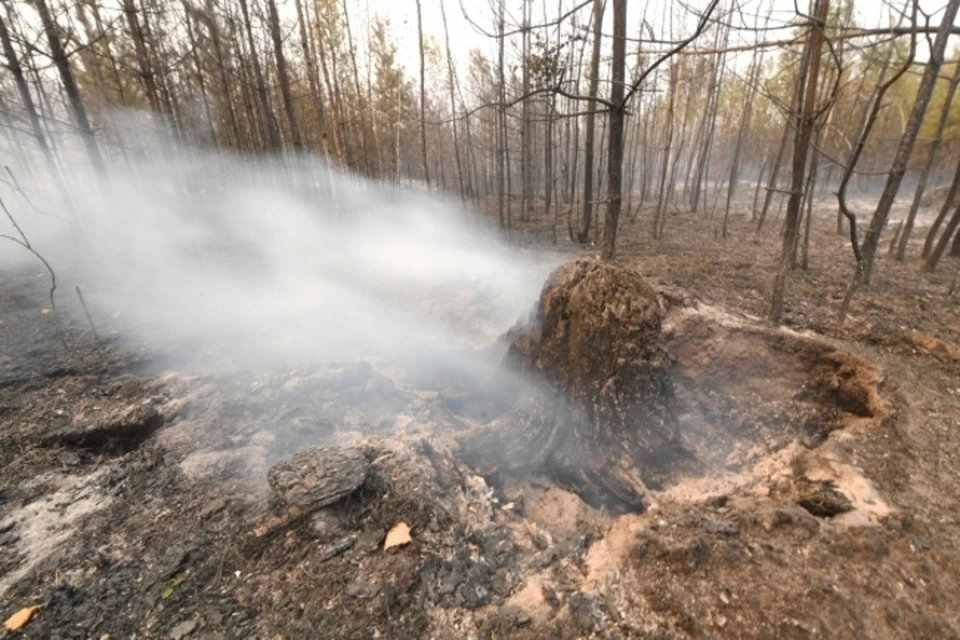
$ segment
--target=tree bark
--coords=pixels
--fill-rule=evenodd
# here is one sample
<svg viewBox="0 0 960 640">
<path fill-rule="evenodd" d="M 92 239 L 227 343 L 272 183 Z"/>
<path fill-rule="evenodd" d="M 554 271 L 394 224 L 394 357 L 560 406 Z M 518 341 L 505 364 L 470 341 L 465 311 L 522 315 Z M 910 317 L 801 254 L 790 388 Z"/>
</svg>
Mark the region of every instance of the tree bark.
<svg viewBox="0 0 960 640">
<path fill-rule="evenodd" d="M 812 28 L 808 41 L 809 53 L 809 66 L 801 72 L 801 77 L 806 76 L 802 110 L 797 116 L 797 124 L 793 160 L 791 190 L 788 201 L 781 252 L 774 283 L 772 300 L 769 318 L 771 322 L 779 324 L 782 316 L 788 270 L 795 264 L 797 243 L 804 185 L 806 180 L 806 168 L 816 116 L 815 105 L 825 23 L 830 0 L 817 0 Z"/>
<path fill-rule="evenodd" d="M 614 260 L 616 249 L 616 241 L 622 201 L 622 180 L 623 136 L 626 106 L 625 96 L 626 23 L 627 17 L 626 0 L 613 0 L 613 12 L 612 83 L 610 97 L 612 108 L 609 115 L 609 126 L 606 197 L 607 205 L 602 239 L 601 256 L 604 260 Z"/>
<path fill-rule="evenodd" d="M 427 190 L 430 190 L 430 177 L 427 147 L 426 120 L 426 79 L 425 81 L 426 67 L 422 19 L 422 11 L 421 0 L 416 0 L 416 5 L 418 32 L 418 41 L 420 65 L 420 128 L 422 160 L 424 176 Z"/>
<path fill-rule="evenodd" d="M 299 152 L 303 150 L 303 144 L 300 128 L 292 95 L 289 76 L 281 38 L 280 23 L 275 0 L 267 0 L 271 36 L 273 44 L 279 82 L 293 147 L 295 151 Z"/>
<path fill-rule="evenodd" d="M 10 35 L 3 18 L 0 13 L 0 40 L 7 62 L 7 66 L 12 75 L 34 136 L 46 163 L 51 177 L 55 182 L 63 197 L 67 200 L 68 193 L 52 150 L 47 141 L 38 112 L 17 55 L 13 47 Z"/>
<path fill-rule="evenodd" d="M 914 226 L 916 215 L 923 197 L 929 175 L 935 161 L 943 139 L 943 134 L 951 113 L 951 105 L 960 80 L 960 62 L 955 67 L 954 72 L 949 83 L 943 107 L 925 165 L 920 174 L 911 207 L 905 220 L 896 249 L 895 258 L 899 263 L 904 261 L 909 240 Z"/>
<path fill-rule="evenodd" d="M 58 28 L 51 15 L 45 0 L 34 0 L 50 49 L 53 62 L 59 74 L 88 156 L 95 171 L 102 179 L 106 177 L 105 165 L 77 85 L 75 81 L 68 57 L 63 47 Z"/>
<path fill-rule="evenodd" d="M 239 0 L 246 35 L 250 52 L 250 60 L 256 85 L 256 90 L 260 105 L 262 123 L 267 150 L 278 150 L 281 145 L 280 138 L 269 102 L 268 94 L 253 35 L 253 30 L 248 5 L 248 0 Z"/>
<path fill-rule="evenodd" d="M 588 244 L 592 222 L 593 210 L 595 131 L 595 110 L 592 101 L 590 113 L 586 116 L 585 133 L 583 212 L 579 229 L 577 235 L 577 241 L 581 244 Z M 588 95 L 592 98 L 596 98 L 598 94 L 602 27 L 604 8 L 604 0 L 594 0 L 593 9 L 593 47 L 590 66 L 590 77 Z"/>
</svg>

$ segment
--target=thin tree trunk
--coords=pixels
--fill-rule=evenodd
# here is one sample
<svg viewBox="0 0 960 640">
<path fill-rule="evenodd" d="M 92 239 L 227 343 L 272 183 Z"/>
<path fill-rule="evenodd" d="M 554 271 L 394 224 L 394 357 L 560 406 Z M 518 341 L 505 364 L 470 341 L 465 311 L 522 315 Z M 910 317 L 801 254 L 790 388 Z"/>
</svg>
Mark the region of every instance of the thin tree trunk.
<svg viewBox="0 0 960 640">
<path fill-rule="evenodd" d="M 663 150 L 663 156 L 661 164 L 661 177 L 659 186 L 657 206 L 653 221 L 652 238 L 660 239 L 667 211 L 667 205 L 669 199 L 667 181 L 673 144 L 674 118 L 679 68 L 678 63 L 673 63 L 669 72 L 670 76 L 668 106 L 665 119 L 665 135 L 666 139 Z M 670 185 L 669 190 L 673 192 L 673 185 Z"/>
<path fill-rule="evenodd" d="M 828 10 L 829 0 L 817 0 L 812 28 L 807 44 L 809 51 L 808 68 L 801 70 L 801 77 L 806 77 L 804 84 L 804 97 L 802 110 L 797 116 L 797 125 L 793 160 L 791 189 L 788 200 L 781 253 L 774 283 L 771 307 L 769 318 L 771 322 L 779 324 L 782 316 L 788 270 L 795 264 L 798 228 L 800 219 L 803 190 L 806 179 L 806 167 L 816 116 L 815 105 L 825 22 Z"/>
<path fill-rule="evenodd" d="M 143 33 L 137 15 L 137 8 L 133 0 L 123 0 L 123 9 L 134 45 L 140 79 L 152 110 L 159 115 L 163 114 L 163 109 L 159 98 L 153 70 L 147 50 Z"/>
<path fill-rule="evenodd" d="M 613 106 L 609 116 L 609 131 L 606 196 L 607 204 L 601 247 L 601 259 L 610 260 L 615 258 L 617 233 L 622 199 L 622 180 L 623 136 L 626 106 L 624 98 L 625 94 L 625 77 L 627 0 L 613 0 L 613 10 L 612 83 L 610 97 L 610 102 Z"/>
<path fill-rule="evenodd" d="M 945 200 L 938 215 L 927 234 L 921 256 L 925 260 L 928 258 L 934 246 L 939 230 L 960 193 L 960 164 L 959 162 Z"/>
<path fill-rule="evenodd" d="M 449 30 L 445 6 L 441 1 L 440 6 L 444 32 L 446 51 L 451 113 L 451 124 L 454 146 L 454 153 L 458 179 L 458 185 L 461 197 L 465 204 L 467 200 L 464 172 L 461 158 L 456 97 L 456 86 L 454 66 L 450 44 Z"/>
<path fill-rule="evenodd" d="M 907 170 L 909 158 L 921 126 L 942 64 L 947 43 L 960 6 L 960 0 L 949 0 L 944 11 L 942 22 L 931 49 L 929 60 L 925 68 L 911 113 L 899 145 L 885 186 L 870 224 L 864 236 L 861 252 L 863 256 L 863 283 L 870 284 L 875 256 L 882 231 L 886 223 L 903 177 Z"/>
<path fill-rule="evenodd" d="M 935 271 L 944 253 L 960 226 L 960 204 L 958 204 L 954 212 L 943 233 L 940 237 L 936 245 L 927 257 L 924 266 L 924 272 L 931 273 Z"/>
<path fill-rule="evenodd" d="M 909 240 L 914 226 L 915 220 L 926 186 L 931 169 L 934 164 L 943 139 L 943 134 L 951 113 L 951 105 L 960 80 L 960 63 L 957 63 L 948 86 L 944 104 L 934 137 L 929 150 L 926 162 L 920 174 L 912 203 L 904 224 L 896 249 L 895 258 L 899 263 L 904 261 Z"/>
<path fill-rule="evenodd" d="M 530 210 L 532 206 L 533 158 L 533 134 L 531 130 L 534 126 L 531 120 L 531 99 L 523 99 L 521 106 L 521 123 L 520 128 L 521 144 L 521 219 L 526 222 L 530 220 Z M 522 2 L 523 20 L 521 31 L 521 95 L 526 96 L 530 91 L 529 54 L 529 14 L 531 3 L 525 0 Z"/>
<path fill-rule="evenodd" d="M 263 130 L 268 150 L 277 150 L 281 146 L 279 133 L 271 110 L 265 81 L 255 44 L 248 5 L 248 0 L 239 0 L 241 10 L 250 53 L 250 60 L 256 85 L 256 89 L 260 105 Z"/>
<path fill-rule="evenodd" d="M 55 182 L 63 197 L 68 202 L 68 191 L 64 182 L 52 150 L 48 143 L 34 102 L 17 55 L 13 47 L 10 35 L 2 16 L 0 14 L 0 40 L 7 62 L 7 66 L 12 75 L 34 136 L 44 158 L 51 177 Z"/>
<path fill-rule="evenodd" d="M 291 139 L 294 150 L 298 152 L 303 151 L 303 142 L 292 94 L 285 56 L 283 52 L 279 17 L 275 0 L 267 0 L 271 37 L 273 43 L 279 84 L 290 131 Z"/>
<path fill-rule="evenodd" d="M 725 240 L 728 235 L 728 227 L 731 205 L 739 180 L 740 166 L 744 140 L 750 125 L 753 101 L 756 94 L 756 86 L 764 56 L 755 54 L 751 71 L 748 75 L 748 92 L 739 123 L 729 178 L 722 231 L 722 236 Z"/>
<path fill-rule="evenodd" d="M 498 96 L 499 102 L 497 128 L 497 185 L 499 224 L 502 229 L 507 227 L 505 206 L 506 156 L 506 94 L 504 69 L 505 57 L 505 0 L 499 0 L 497 25 L 498 31 Z"/>
<path fill-rule="evenodd" d="M 34 4 L 39 15 L 50 49 L 53 62 L 60 76 L 61 80 L 91 163 L 96 173 L 102 178 L 106 177 L 105 165 L 94 135 L 92 127 L 87 116 L 86 110 L 72 72 L 68 57 L 62 45 L 58 28 L 52 18 L 45 0 L 35 0 Z"/>
<path fill-rule="evenodd" d="M 427 190 L 430 190 L 430 176 L 427 149 L 426 118 L 426 66 L 423 31 L 421 0 L 416 0 L 416 5 L 418 32 L 418 41 L 420 64 L 420 126 L 421 148 L 424 177 Z"/>
<path fill-rule="evenodd" d="M 587 116 L 585 132 L 585 147 L 584 164 L 583 213 L 576 240 L 581 244 L 588 244 L 592 223 L 593 210 L 595 131 L 595 102 L 590 102 L 590 112 Z M 590 66 L 590 77 L 588 95 L 592 98 L 598 97 L 600 56 L 602 40 L 602 25 L 604 9 L 604 0 L 594 0 L 593 9 L 593 47 Z"/>
</svg>

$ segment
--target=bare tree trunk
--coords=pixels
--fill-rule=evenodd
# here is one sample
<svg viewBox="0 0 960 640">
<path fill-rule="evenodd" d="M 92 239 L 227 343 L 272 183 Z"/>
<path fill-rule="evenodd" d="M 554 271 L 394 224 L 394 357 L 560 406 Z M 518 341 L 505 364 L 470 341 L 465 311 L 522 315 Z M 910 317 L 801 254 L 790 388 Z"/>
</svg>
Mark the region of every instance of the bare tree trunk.
<svg viewBox="0 0 960 640">
<path fill-rule="evenodd" d="M 227 68 L 225 62 L 219 26 L 217 22 L 213 4 L 211 0 L 206 1 L 206 16 L 198 11 L 198 17 L 202 18 L 205 23 L 213 48 L 220 88 L 225 106 L 233 144 L 238 146 L 242 146 L 241 136 L 233 102 L 232 91 L 227 76 Z"/>
<path fill-rule="evenodd" d="M 774 324 L 781 321 L 788 269 L 795 265 L 798 228 L 800 219 L 803 190 L 806 179 L 806 166 L 810 148 L 810 143 L 816 119 L 815 105 L 825 22 L 828 10 L 829 0 L 817 0 L 814 17 L 815 23 L 808 38 L 809 57 L 808 68 L 802 70 L 801 77 L 806 76 L 802 111 L 797 116 L 797 124 L 794 148 L 791 191 L 788 199 L 781 254 L 774 283 L 772 302 L 769 318 Z"/>
<path fill-rule="evenodd" d="M 454 153 L 458 179 L 458 184 L 461 198 L 465 204 L 467 200 L 464 172 L 461 158 L 456 97 L 456 79 L 450 44 L 448 23 L 444 3 L 440 2 L 440 6 L 444 32 L 446 51 L 451 113 L 452 120 L 451 124 L 454 146 Z"/>
<path fill-rule="evenodd" d="M 268 150 L 274 150 L 279 149 L 281 145 L 279 133 L 270 107 L 267 89 L 255 44 L 248 5 L 248 0 L 239 0 L 245 30 L 250 51 L 250 60 L 256 84 L 256 89 L 260 104 L 263 130 Z"/>
<path fill-rule="evenodd" d="M 929 60 L 925 68 L 911 113 L 899 145 L 885 186 L 870 224 L 864 236 L 861 252 L 863 256 L 863 283 L 870 284 L 875 256 L 879 243 L 879 239 L 898 191 L 903 177 L 907 170 L 909 158 L 921 126 L 942 64 L 947 43 L 960 6 L 960 0 L 949 0 L 944 11 L 942 22 L 931 49 Z"/>
<path fill-rule="evenodd" d="M 935 160 L 943 139 L 943 134 L 951 113 L 951 105 L 960 80 L 960 63 L 957 63 L 947 89 L 943 107 L 934 137 L 929 150 L 927 160 L 920 174 L 911 207 L 905 220 L 896 249 L 895 257 L 897 261 L 904 262 L 906 251 L 930 172 Z"/>
<path fill-rule="evenodd" d="M 428 190 L 430 189 L 430 176 L 427 149 L 426 118 L 426 82 L 425 80 L 426 66 L 422 19 L 422 11 L 421 0 L 416 0 L 416 4 L 418 31 L 418 40 L 420 64 L 420 127 L 422 159 L 425 183 Z"/>
<path fill-rule="evenodd" d="M 201 93 L 207 130 L 206 143 L 219 146 L 217 131 L 211 106 L 211 102 L 207 87 L 206 79 L 199 53 L 200 45 L 195 34 L 193 13 L 188 2 L 183 0 L 182 4 L 185 14 L 185 23 L 191 51 L 191 56 L 194 66 L 196 79 Z"/>
<path fill-rule="evenodd" d="M 45 0 L 35 0 L 34 4 L 39 15 L 50 49 L 53 62 L 57 69 L 82 138 L 90 161 L 96 173 L 102 178 L 106 178 L 106 169 L 82 100 L 70 66 L 69 60 L 62 44 L 57 26 L 52 18 Z"/>
<path fill-rule="evenodd" d="M 679 64 L 673 63 L 669 72 L 670 77 L 668 105 L 665 120 L 665 134 L 666 140 L 664 145 L 657 205 L 653 221 L 652 238 L 660 239 L 667 211 L 667 206 L 669 198 L 667 181 L 670 165 L 670 159 L 673 148 L 673 140 L 675 105 L 678 83 Z M 669 185 L 669 191 L 673 192 L 673 185 Z"/>
<path fill-rule="evenodd" d="M 944 202 L 938 215 L 927 234 L 921 256 L 925 261 L 930 255 L 932 250 L 940 228 L 957 198 L 960 193 L 960 163 L 958 165 Z"/>
<path fill-rule="evenodd" d="M 274 48 L 278 79 L 284 104 L 294 150 L 298 152 L 303 150 L 303 143 L 300 128 L 292 95 L 289 76 L 281 38 L 280 22 L 275 0 L 267 0 L 271 36 Z"/>
<path fill-rule="evenodd" d="M 498 44 L 498 96 L 499 100 L 497 130 L 497 180 L 499 224 L 501 228 L 507 227 L 505 207 L 505 184 L 507 167 L 506 162 L 507 146 L 506 135 L 506 93 L 504 67 L 505 57 L 505 0 L 499 0 L 499 9 L 497 26 L 499 35 Z"/>
<path fill-rule="evenodd" d="M 158 94 L 155 78 L 145 42 L 144 35 L 137 16 L 137 10 L 134 0 L 123 0 L 123 9 L 134 45 L 141 81 L 151 108 L 158 116 L 164 113 Z"/>
<path fill-rule="evenodd" d="M 592 216 L 594 181 L 595 118 L 595 103 L 590 101 L 590 112 L 587 116 L 585 132 L 585 139 L 583 205 L 583 213 L 576 240 L 581 244 L 588 244 L 592 222 Z M 592 98 L 596 98 L 598 94 L 600 57 L 602 36 L 602 25 L 604 9 L 604 0 L 594 0 L 593 9 L 593 48 L 590 66 L 590 77 L 588 95 Z"/>
<path fill-rule="evenodd" d="M 362 95 L 356 56 L 356 49 L 353 38 L 347 0 L 343 0 L 341 4 L 346 28 L 348 49 L 350 57 L 353 80 L 358 101 Z M 371 138 L 370 132 L 373 128 L 373 109 L 369 107 L 366 111 L 369 115 L 369 119 L 365 118 L 361 119 L 362 124 L 359 128 L 360 145 L 364 159 L 364 166 L 367 172 L 370 173 L 369 159 L 371 152 L 370 148 Z M 378 160 L 377 172 L 382 174 L 382 166 L 379 166 L 379 158 Z M 336 73 L 334 79 L 336 83 Z M 334 51 L 334 60 L 336 59 Z"/>
<path fill-rule="evenodd" d="M 747 89 L 748 93 L 741 114 L 729 177 L 722 232 L 722 237 L 726 240 L 728 233 L 728 227 L 731 205 L 739 180 L 740 166 L 744 140 L 750 125 L 753 101 L 756 94 L 756 86 L 763 60 L 763 56 L 755 55 L 750 73 L 748 74 Z"/>
<path fill-rule="evenodd" d="M 935 271 L 944 253 L 960 226 L 960 204 L 958 204 L 954 212 L 943 233 L 940 237 L 936 245 L 927 257 L 924 266 L 924 272 L 931 273 Z"/>
<path fill-rule="evenodd" d="M 7 65 L 12 75 L 34 136 L 45 160 L 51 177 L 55 182 L 63 197 L 69 202 L 67 190 L 52 150 L 48 143 L 34 102 L 17 55 L 13 47 L 10 35 L 2 16 L 0 14 L 0 41 L 7 61 Z"/>
<path fill-rule="evenodd" d="M 613 33 L 612 82 L 610 97 L 611 109 L 609 117 L 609 131 L 606 196 L 607 204 L 601 247 L 601 259 L 611 260 L 615 257 L 617 233 L 622 199 L 622 180 L 623 136 L 626 106 L 625 101 L 625 79 L 627 0 L 613 0 Z"/>
<path fill-rule="evenodd" d="M 531 115 L 531 99 L 523 99 L 521 106 L 521 220 L 530 221 L 530 210 L 532 206 L 533 142 Z M 523 96 L 529 95 L 530 90 L 529 53 L 529 21 L 530 1 L 522 1 L 523 20 L 521 30 L 521 92 Z"/>
</svg>

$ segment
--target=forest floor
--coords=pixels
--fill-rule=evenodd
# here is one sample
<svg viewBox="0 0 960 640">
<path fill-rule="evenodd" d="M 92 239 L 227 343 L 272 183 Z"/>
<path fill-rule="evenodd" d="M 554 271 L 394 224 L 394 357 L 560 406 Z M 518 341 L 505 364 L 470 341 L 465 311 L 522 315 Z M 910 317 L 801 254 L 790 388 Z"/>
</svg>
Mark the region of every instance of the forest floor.
<svg viewBox="0 0 960 640">
<path fill-rule="evenodd" d="M 0 282 L 0 621 L 27 607 L 40 606 L 15 637 L 38 638 L 772 638 L 960 638 L 960 300 L 946 297 L 957 261 L 946 260 L 937 274 L 921 275 L 915 254 L 903 266 L 881 255 L 874 284 L 857 295 L 848 322 L 838 326 L 836 312 L 852 272 L 852 253 L 827 212 L 814 222 L 808 270 L 790 274 L 783 330 L 764 324 L 778 246 L 776 220 L 755 240 L 753 225 L 742 211 L 732 216 L 728 239 L 717 237 L 716 221 L 689 214 L 669 216 L 663 241 L 649 241 L 647 214 L 623 222 L 619 260 L 642 273 L 668 300 L 664 344 L 677 361 L 678 393 L 693 430 L 722 421 L 708 472 L 656 491 L 645 513 L 616 515 L 592 507 L 541 477 L 479 479 L 449 455 L 441 433 L 488 420 L 497 407 L 470 405 L 470 376 L 417 376 L 367 360 L 285 370 L 192 375 L 163 367 L 164 343 L 130 346 L 117 327 L 95 341 L 82 323 L 70 324 L 65 348 L 45 305 L 45 282 L 36 270 L 4 275 Z M 267 469 L 308 445 L 330 442 L 360 446 L 372 460 L 369 480 L 346 503 L 308 513 L 280 501 L 266 483 Z M 528 250 L 554 252 L 547 223 L 522 227 L 515 241 Z M 385 552 L 384 537 L 400 521 L 411 526 L 412 543 Z M 560 252 L 571 257 L 593 252 L 564 244 Z"/>
</svg>

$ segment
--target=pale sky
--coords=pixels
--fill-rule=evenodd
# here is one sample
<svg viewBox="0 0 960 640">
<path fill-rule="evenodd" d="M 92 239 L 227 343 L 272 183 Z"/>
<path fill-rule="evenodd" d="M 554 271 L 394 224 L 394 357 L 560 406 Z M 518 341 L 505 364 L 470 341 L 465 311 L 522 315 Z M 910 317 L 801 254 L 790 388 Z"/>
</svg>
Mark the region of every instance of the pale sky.
<svg viewBox="0 0 960 640">
<path fill-rule="evenodd" d="M 444 2 L 449 25 L 451 44 L 458 67 L 463 68 L 471 49 L 478 48 L 493 57 L 495 50 L 495 41 L 476 32 L 463 15 L 466 11 L 472 20 L 491 32 L 495 30 L 492 0 L 422 0 L 425 32 L 433 36 L 443 46 L 443 25 L 439 3 Z M 411 74 L 417 73 L 419 68 L 417 37 L 416 0 L 348 0 L 360 14 L 376 14 L 388 19 L 392 25 L 391 33 L 400 51 L 399 58 Z M 751 29 L 763 27 L 769 15 L 769 32 L 763 35 L 746 31 L 731 35 L 731 45 L 747 43 L 756 39 L 775 40 L 789 37 L 789 30 L 775 28 L 796 22 L 795 0 L 740 0 L 738 13 L 727 14 L 735 24 Z M 665 15 L 665 8 L 672 8 L 676 15 L 687 14 L 686 24 L 675 21 L 673 38 L 683 37 L 693 29 L 695 18 L 683 9 L 684 3 L 668 0 L 629 1 L 628 36 L 636 37 L 643 17 L 651 24 L 657 38 L 670 39 L 669 17 Z M 880 0 L 854 0 L 857 26 L 865 28 L 879 28 L 890 24 L 891 5 Z M 566 12 L 583 0 L 532 0 L 533 23 L 541 23 L 554 19 L 561 5 Z M 923 0 L 920 8 L 929 12 L 940 11 L 946 0 Z M 520 17 L 520 0 L 507 0 L 508 20 L 511 9 L 516 23 Z M 604 33 L 612 33 L 610 0 L 606 1 Z M 685 4 L 692 10 L 703 10 L 710 0 L 690 0 Z M 592 10 L 589 6 L 579 11 L 581 24 L 587 24 Z M 808 0 L 796 0 L 802 10 L 806 10 Z M 920 59 L 925 44 L 921 41 Z M 726 0 L 722 0 L 721 6 L 731 4 Z M 700 46 L 709 46 L 709 42 L 700 42 Z M 938 14 L 930 22 L 936 24 Z M 898 1 L 895 6 L 904 5 Z"/>
</svg>

